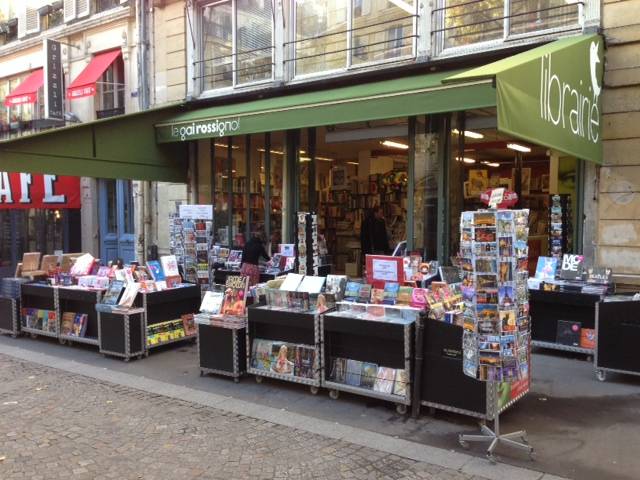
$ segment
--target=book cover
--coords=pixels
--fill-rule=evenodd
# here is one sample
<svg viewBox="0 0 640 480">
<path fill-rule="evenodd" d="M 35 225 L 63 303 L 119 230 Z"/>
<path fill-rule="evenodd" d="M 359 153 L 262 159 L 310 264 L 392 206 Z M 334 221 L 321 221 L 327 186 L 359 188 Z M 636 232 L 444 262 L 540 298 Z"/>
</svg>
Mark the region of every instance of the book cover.
<svg viewBox="0 0 640 480">
<path fill-rule="evenodd" d="M 272 344 L 274 343 L 268 340 L 260 339 L 254 339 L 253 344 L 253 359 L 252 364 L 253 368 L 264 371 L 269 371 L 271 368 L 271 362 Z"/>
<path fill-rule="evenodd" d="M 337 383 L 346 383 L 346 376 L 347 360 L 343 358 L 335 358 L 333 363 L 333 367 L 331 375 L 332 380 Z"/>
<path fill-rule="evenodd" d="M 400 286 L 398 290 L 397 300 L 396 303 L 400 305 L 410 305 L 412 299 L 413 289 L 412 287 Z"/>
<path fill-rule="evenodd" d="M 358 303 L 369 303 L 371 296 L 372 286 L 369 284 L 360 284 L 357 300 Z"/>
<path fill-rule="evenodd" d="M 147 266 L 149 273 L 154 281 L 161 281 L 165 280 L 165 274 L 160 261 L 156 260 L 151 260 L 147 262 Z"/>
<path fill-rule="evenodd" d="M 372 288 L 371 293 L 371 298 L 370 303 L 375 304 L 382 304 L 384 301 L 384 289 Z"/>
<path fill-rule="evenodd" d="M 412 294 L 411 306 L 418 308 L 424 308 L 427 306 L 428 302 L 427 296 L 428 290 L 421 288 L 414 288 Z"/>
<path fill-rule="evenodd" d="M 127 284 L 123 294 L 118 302 L 118 305 L 123 307 L 130 308 L 133 304 L 138 293 L 140 289 L 140 284 L 133 282 L 127 283 Z"/>
<path fill-rule="evenodd" d="M 280 374 L 293 376 L 295 367 L 294 360 L 295 349 L 285 343 L 277 342 L 272 343 L 271 358 L 272 358 L 271 365 L 271 372 Z"/>
<path fill-rule="evenodd" d="M 78 314 L 74 314 L 73 325 L 72 329 L 71 336 L 80 337 L 84 337 L 86 331 L 88 316 L 85 314 L 76 313 Z"/>
<path fill-rule="evenodd" d="M 564 320 L 559 320 L 557 326 L 557 331 L 556 342 L 563 345 L 578 347 L 580 346 L 581 334 L 581 322 L 576 322 Z"/>
<path fill-rule="evenodd" d="M 233 275 L 227 277 L 225 285 L 225 290 L 222 308 L 222 315 L 243 315 L 245 311 L 248 288 L 249 277 Z"/>
<path fill-rule="evenodd" d="M 395 305 L 397 298 L 400 285 L 394 282 L 386 282 L 384 288 L 384 298 L 383 303 L 390 305 Z"/>
<path fill-rule="evenodd" d="M 295 269 L 295 257 L 286 257 L 283 271 L 290 271 Z"/>
<path fill-rule="evenodd" d="M 358 298 L 360 290 L 362 283 L 358 282 L 348 281 L 346 284 L 345 290 L 344 299 L 348 301 L 356 301 Z"/>
<path fill-rule="evenodd" d="M 299 377 L 308 378 L 313 378 L 313 369 L 315 357 L 315 348 L 304 345 L 299 345 L 295 347 L 295 375 Z"/>
<path fill-rule="evenodd" d="M 195 322 L 194 314 L 182 314 L 181 318 L 183 325 L 184 332 L 186 336 L 197 335 L 197 326 Z"/>
<path fill-rule="evenodd" d="M 554 280 L 558 262 L 558 257 L 544 257 L 542 256 L 538 258 L 535 275 L 535 278 L 542 280 Z"/>
<path fill-rule="evenodd" d="M 564 280 L 578 280 L 582 278 L 583 265 L 584 261 L 584 257 L 581 255 L 567 254 L 563 254 L 560 272 L 560 278 Z"/>
<path fill-rule="evenodd" d="M 369 389 L 373 389 L 377 376 L 378 369 L 378 365 L 373 363 L 363 362 L 362 366 L 360 386 Z"/>
<path fill-rule="evenodd" d="M 397 369 L 396 372 L 392 394 L 405 397 L 407 392 L 406 393 L 407 384 L 408 380 L 404 369 Z"/>
<path fill-rule="evenodd" d="M 200 312 L 215 315 L 219 314 L 222 307 L 223 302 L 224 298 L 224 292 L 212 291 L 206 291 L 200 307 Z"/>
<path fill-rule="evenodd" d="M 231 250 L 228 257 L 227 262 L 227 263 L 234 264 L 240 264 L 242 260 L 242 250 Z"/>
<path fill-rule="evenodd" d="M 180 276 L 179 272 L 178 263 L 175 255 L 167 255 L 160 257 L 161 268 L 166 278 L 167 277 L 171 277 Z"/>
<path fill-rule="evenodd" d="M 62 316 L 61 329 L 61 335 L 71 335 L 73 327 L 76 313 L 72 312 L 64 312 Z"/>
<path fill-rule="evenodd" d="M 321 292 L 323 287 L 325 283 L 325 277 L 313 276 L 308 275 L 303 278 L 300 284 L 297 289 L 298 292 L 305 292 L 311 294 L 317 294 Z"/>
<path fill-rule="evenodd" d="M 44 310 L 47 319 L 48 331 L 51 332 L 56 332 L 57 328 L 57 316 L 55 311 L 52 311 Z"/>
<path fill-rule="evenodd" d="M 348 359 L 346 363 L 346 374 L 345 383 L 352 386 L 360 386 L 361 378 L 362 364 L 363 362 L 356 360 Z"/>
<path fill-rule="evenodd" d="M 280 287 L 280 290 L 287 291 L 292 291 L 292 292 L 297 290 L 304 277 L 304 275 L 297 274 L 293 273 L 288 273 L 285 278 Z"/>
<path fill-rule="evenodd" d="M 596 345 L 596 338 L 595 329 L 581 328 L 580 343 L 580 348 L 595 349 Z"/>
<path fill-rule="evenodd" d="M 395 369 L 386 367 L 379 367 L 377 373 L 373 388 L 373 390 L 382 393 L 391 394 L 393 390 L 394 381 L 396 372 Z"/>
<path fill-rule="evenodd" d="M 327 275 L 326 280 L 326 284 L 325 289 L 326 293 L 334 295 L 336 300 L 341 300 L 344 296 L 346 286 L 347 282 L 347 275 Z"/>
</svg>

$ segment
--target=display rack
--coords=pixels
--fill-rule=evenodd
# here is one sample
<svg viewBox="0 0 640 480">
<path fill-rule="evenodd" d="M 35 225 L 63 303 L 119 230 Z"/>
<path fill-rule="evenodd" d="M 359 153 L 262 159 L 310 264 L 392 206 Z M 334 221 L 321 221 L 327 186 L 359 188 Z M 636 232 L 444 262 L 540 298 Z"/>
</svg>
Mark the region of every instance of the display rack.
<svg viewBox="0 0 640 480">
<path fill-rule="evenodd" d="M 415 319 L 397 321 L 389 319 L 381 320 L 371 320 L 352 316 L 340 310 L 322 315 L 320 320 L 322 335 L 322 385 L 330 390 L 330 398 L 337 399 L 340 392 L 346 392 L 396 403 L 398 413 L 405 414 L 412 398 L 412 349 Z M 345 358 L 398 370 L 404 370 L 406 380 L 405 395 L 403 396 L 378 391 L 331 380 L 332 360 L 335 358 Z M 414 311 L 416 318 L 419 309 L 404 308 Z M 338 308 L 342 305 L 348 302 L 338 302 Z"/>
<path fill-rule="evenodd" d="M 21 311 L 28 308 L 40 309 L 55 312 L 54 330 L 46 330 L 30 327 L 26 325 L 24 316 L 21 314 L 22 319 L 21 324 L 21 331 L 28 333 L 34 338 L 38 336 L 45 336 L 54 338 L 58 338 L 59 332 L 59 310 L 57 288 L 52 286 L 37 284 L 23 284 L 21 287 Z"/>
<path fill-rule="evenodd" d="M 68 342 L 99 346 L 98 323 L 98 314 L 95 308 L 96 304 L 99 303 L 103 292 L 99 290 L 86 290 L 74 288 L 58 287 L 57 290 L 59 310 L 58 315 L 59 340 L 62 345 Z M 61 327 L 62 317 L 64 312 L 71 312 L 87 314 L 87 328 L 84 336 L 64 335 Z"/>
<path fill-rule="evenodd" d="M 246 326 L 218 326 L 198 323 L 198 356 L 201 376 L 208 374 L 214 374 L 232 377 L 237 383 L 246 370 L 247 353 L 246 348 Z"/>
<path fill-rule="evenodd" d="M 302 312 L 273 309 L 264 305 L 258 305 L 247 308 L 248 318 L 246 341 L 247 363 L 247 373 L 254 375 L 259 384 L 264 377 L 300 384 L 308 385 L 312 394 L 317 394 L 321 383 L 320 365 L 321 349 L 321 334 L 319 324 L 319 315 L 309 312 Z M 312 374 L 310 378 L 278 373 L 252 367 L 252 343 L 255 338 L 269 341 L 309 345 L 315 347 L 315 352 L 312 370 Z"/>
<path fill-rule="evenodd" d="M 558 320 L 581 322 L 581 328 L 595 329 L 596 305 L 601 299 L 600 295 L 580 293 L 537 290 L 529 290 L 531 323 L 532 346 L 543 348 L 584 354 L 592 357 L 596 351 L 592 348 L 585 348 L 578 346 L 565 345 L 557 342 Z"/>
<path fill-rule="evenodd" d="M 20 324 L 19 320 L 20 312 L 20 303 L 19 299 L 7 297 L 0 297 L 0 333 L 5 334 L 10 334 L 14 339 L 20 334 Z"/>
<path fill-rule="evenodd" d="M 637 352 L 640 341 L 640 301 L 634 301 L 630 298 L 625 301 L 605 301 L 596 303 L 596 335 L 597 343 L 594 361 L 596 376 L 600 381 L 606 381 L 607 372 L 612 372 L 633 375 L 640 375 L 640 357 Z"/>
<path fill-rule="evenodd" d="M 180 319 L 182 315 L 198 312 L 201 300 L 200 286 L 196 285 L 192 285 L 155 292 L 140 292 L 137 297 L 134 305 L 143 309 L 144 335 L 143 341 L 145 346 L 145 354 L 148 355 L 149 350 L 166 345 L 187 340 L 195 340 L 197 336 L 196 334 L 176 338 L 151 345 L 149 344 L 147 335 L 149 327 L 167 321 Z"/>
<path fill-rule="evenodd" d="M 97 314 L 98 326 L 99 350 L 100 354 L 119 357 L 123 358 L 126 363 L 135 356 L 140 360 L 146 351 L 145 344 L 144 321 L 144 309 L 140 308 L 134 308 L 127 310 L 120 310 L 104 311 L 98 310 Z"/>
</svg>

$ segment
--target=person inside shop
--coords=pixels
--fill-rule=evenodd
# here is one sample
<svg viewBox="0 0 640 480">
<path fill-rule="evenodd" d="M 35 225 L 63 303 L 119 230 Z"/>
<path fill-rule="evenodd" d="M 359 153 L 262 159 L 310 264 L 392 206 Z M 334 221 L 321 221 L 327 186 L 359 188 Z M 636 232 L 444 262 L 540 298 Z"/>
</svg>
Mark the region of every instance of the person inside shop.
<svg viewBox="0 0 640 480">
<path fill-rule="evenodd" d="M 375 254 L 386 255 L 390 252 L 385 218 L 383 208 L 379 206 L 370 210 L 364 218 L 361 228 L 361 247 L 363 255 L 370 254 Z"/>
<path fill-rule="evenodd" d="M 270 258 L 266 251 L 262 234 L 258 233 L 249 240 L 244 246 L 242 253 L 241 275 L 249 277 L 249 286 L 252 286 L 258 283 L 260 274 L 259 265 L 259 261 L 262 256 L 267 262 Z"/>
</svg>

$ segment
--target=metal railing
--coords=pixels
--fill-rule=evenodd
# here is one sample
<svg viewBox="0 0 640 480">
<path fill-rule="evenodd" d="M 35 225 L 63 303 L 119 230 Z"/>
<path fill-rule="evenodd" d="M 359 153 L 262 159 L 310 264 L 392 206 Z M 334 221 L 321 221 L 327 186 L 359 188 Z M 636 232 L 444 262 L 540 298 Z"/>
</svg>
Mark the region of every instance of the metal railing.
<svg viewBox="0 0 640 480">
<path fill-rule="evenodd" d="M 225 54 L 205 59 L 193 61 L 194 71 L 198 73 L 192 77 L 194 81 L 203 81 L 208 78 L 216 78 L 222 76 L 229 76 L 232 77 L 224 81 L 230 81 L 234 86 L 266 79 L 262 75 L 269 72 L 268 78 L 271 78 L 275 65 L 273 61 L 274 55 L 275 45 L 269 45 L 264 47 Z M 267 60 L 269 59 L 272 61 L 256 65 L 239 67 L 238 64 L 248 63 L 252 61 Z M 264 51 L 269 51 L 270 55 L 264 55 L 241 59 L 241 57 Z M 238 81 L 238 77 L 243 77 L 247 78 L 260 73 L 261 77 L 255 80 Z M 205 73 L 207 69 L 214 69 L 213 73 Z M 229 59 L 228 61 L 219 62 L 224 59 Z M 232 68 L 224 68 L 229 65 Z"/>
</svg>

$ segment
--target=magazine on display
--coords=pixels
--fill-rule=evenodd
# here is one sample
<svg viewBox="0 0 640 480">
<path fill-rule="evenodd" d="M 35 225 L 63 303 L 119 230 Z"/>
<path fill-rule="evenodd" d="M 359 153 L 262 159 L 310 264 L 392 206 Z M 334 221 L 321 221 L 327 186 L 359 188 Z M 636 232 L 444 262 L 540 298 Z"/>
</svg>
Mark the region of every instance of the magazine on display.
<svg viewBox="0 0 640 480">
<path fill-rule="evenodd" d="M 101 303 L 108 305 L 117 305 L 121 294 L 124 287 L 124 281 L 118 280 L 113 280 L 106 291 L 101 300 Z"/>
<path fill-rule="evenodd" d="M 293 292 L 297 290 L 304 277 L 304 275 L 292 273 L 288 273 L 280 287 L 280 290 Z"/>
<path fill-rule="evenodd" d="M 131 308 L 140 289 L 140 284 L 133 282 L 129 282 L 131 283 L 127 283 L 124 291 L 120 299 L 117 304 L 122 307 Z"/>
<path fill-rule="evenodd" d="M 207 291 L 204 296 L 200 308 L 200 312 L 212 315 L 216 315 L 220 313 L 224 299 L 224 292 L 216 291 Z"/>
<path fill-rule="evenodd" d="M 246 307 L 246 301 L 248 290 L 249 277 L 231 275 L 226 278 L 224 297 L 221 314 L 225 315 L 234 315 L 239 316 L 244 315 Z"/>
<path fill-rule="evenodd" d="M 168 255 L 160 257 L 161 266 L 165 276 L 165 278 L 171 277 L 175 277 L 180 275 L 177 260 L 175 255 Z"/>
</svg>

